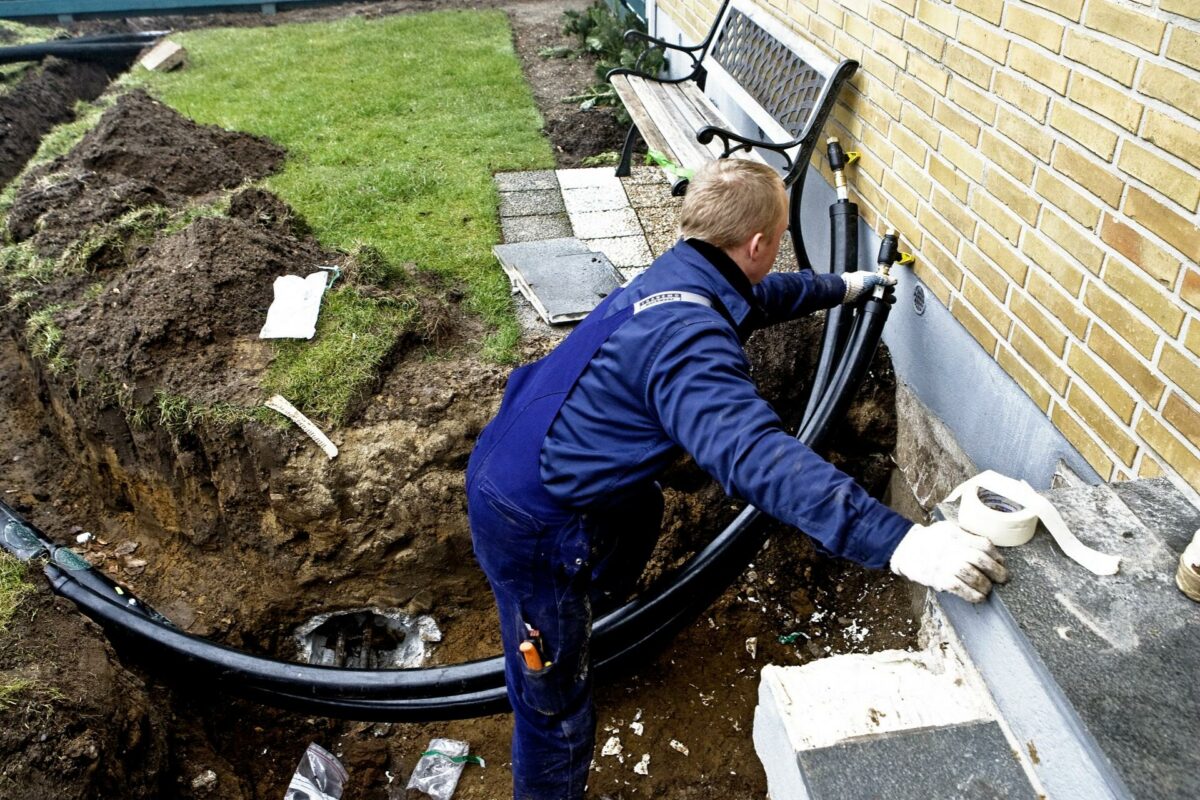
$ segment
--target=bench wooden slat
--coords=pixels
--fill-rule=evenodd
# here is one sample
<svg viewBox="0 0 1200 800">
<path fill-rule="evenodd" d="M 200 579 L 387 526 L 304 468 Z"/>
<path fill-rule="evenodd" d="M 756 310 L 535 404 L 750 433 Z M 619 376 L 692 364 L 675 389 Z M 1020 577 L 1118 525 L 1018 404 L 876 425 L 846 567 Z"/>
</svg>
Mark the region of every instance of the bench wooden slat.
<svg viewBox="0 0 1200 800">
<path fill-rule="evenodd" d="M 645 107 L 637 93 L 631 85 L 628 75 L 617 75 L 612 77 L 611 83 L 623 103 L 633 122 L 637 126 L 642 137 L 649 149 L 656 150 L 675 160 L 676 156 L 664 137 L 660 134 L 657 125 Z"/>
<path fill-rule="evenodd" d="M 682 85 L 682 90 L 679 94 L 681 104 L 687 102 L 689 109 L 686 113 L 690 114 L 696 131 L 705 125 L 714 125 L 729 130 L 733 128 L 723 114 L 695 84 L 690 82 Z M 734 153 L 732 157 L 749 159 L 767 163 L 755 148 L 749 151 L 742 150 Z M 719 159 L 724 149 L 720 139 L 715 139 L 707 146 L 713 160 Z"/>
<path fill-rule="evenodd" d="M 613 77 L 612 84 L 650 149 L 660 151 L 679 166 L 695 168 L 720 157 L 723 147 L 718 139 L 703 146 L 695 139 L 697 130 L 709 124 L 729 129 L 729 122 L 694 83 L 666 84 L 648 80 L 635 76 L 618 75 Z M 733 156 L 765 162 L 756 150 L 738 152 Z"/>
<path fill-rule="evenodd" d="M 674 161 L 681 166 L 694 169 L 698 168 L 711 159 L 706 149 L 695 140 L 695 131 L 679 111 L 661 90 L 663 84 L 632 76 L 630 83 L 640 98 L 663 138 L 667 140 L 674 155 Z"/>
</svg>

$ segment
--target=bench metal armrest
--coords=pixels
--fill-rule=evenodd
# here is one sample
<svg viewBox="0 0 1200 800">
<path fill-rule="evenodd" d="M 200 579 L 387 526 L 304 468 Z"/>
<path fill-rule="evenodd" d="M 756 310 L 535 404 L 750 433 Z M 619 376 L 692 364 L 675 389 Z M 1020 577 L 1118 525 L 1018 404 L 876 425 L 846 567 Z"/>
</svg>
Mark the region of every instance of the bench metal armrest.
<svg viewBox="0 0 1200 800">
<path fill-rule="evenodd" d="M 688 52 L 693 52 L 699 50 L 703 50 L 707 45 L 707 39 L 696 45 L 689 45 L 673 44 L 662 39 L 652 36 L 647 33 L 634 29 L 630 29 L 625 32 L 623 37 L 626 42 L 631 44 L 637 39 L 641 39 L 649 43 L 653 46 L 658 46 L 664 49 L 670 49 Z"/>
<path fill-rule="evenodd" d="M 627 30 L 624 35 L 624 40 L 630 44 L 639 39 L 648 42 L 650 46 L 647 51 L 657 46 L 664 51 L 673 50 L 686 54 L 692 61 L 692 69 L 689 74 L 677 79 L 661 79 L 656 76 L 652 76 L 640 70 L 643 55 L 639 57 L 633 69 L 619 68 L 609 71 L 606 75 L 606 80 L 610 80 L 613 75 L 630 75 L 666 83 L 678 84 L 694 79 L 703 90 L 707 75 L 707 71 L 702 64 L 704 58 L 729 5 L 729 0 L 723 0 L 713 24 L 702 41 L 694 45 L 684 45 L 674 44 L 635 29 Z"/>
<path fill-rule="evenodd" d="M 787 172 L 792 173 L 794 165 L 792 156 L 786 151 L 800 144 L 801 140 L 782 143 L 751 138 L 716 126 L 708 125 L 699 129 L 696 134 L 698 142 L 705 145 L 709 144 L 715 138 L 720 138 L 725 148 L 720 158 L 725 158 L 741 150 L 749 151 L 754 148 L 766 149 L 779 154 L 785 159 Z"/>
<path fill-rule="evenodd" d="M 706 73 L 700 62 L 703 54 L 698 58 L 695 53 L 707 47 L 707 40 L 699 45 L 676 45 L 634 29 L 625 32 L 624 37 L 625 41 L 631 43 L 639 39 L 648 42 L 650 46 L 639 56 L 633 68 L 616 68 L 606 73 L 606 81 L 610 81 L 614 75 L 632 75 L 661 83 L 676 84 L 699 79 Z M 682 52 L 691 59 L 692 68 L 689 74 L 676 79 L 665 79 L 652 75 L 641 70 L 642 61 L 656 46 L 664 51 L 671 50 Z"/>
</svg>

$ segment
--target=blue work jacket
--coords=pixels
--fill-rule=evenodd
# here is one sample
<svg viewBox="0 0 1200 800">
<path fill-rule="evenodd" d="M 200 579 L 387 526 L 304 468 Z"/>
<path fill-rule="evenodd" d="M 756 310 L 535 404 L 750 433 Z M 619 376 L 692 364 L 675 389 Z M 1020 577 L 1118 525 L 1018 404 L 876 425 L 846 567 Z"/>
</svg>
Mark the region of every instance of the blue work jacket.
<svg viewBox="0 0 1200 800">
<path fill-rule="evenodd" d="M 632 487 L 655 479 L 683 449 L 730 494 L 805 532 L 828 551 L 871 567 L 882 567 L 913 523 L 869 496 L 865 490 L 783 429 L 781 420 L 757 391 L 742 344 L 753 330 L 839 304 L 846 288 L 840 277 L 808 271 L 770 274 L 753 288 L 725 253 L 702 242 L 680 241 L 627 286 L 611 303 L 610 314 L 661 291 L 686 291 L 708 298 L 713 307 L 687 302 L 666 303 L 653 313 L 635 314 L 607 339 L 569 392 L 542 445 L 538 469 L 545 489 L 563 507 L 584 509 L 608 506 Z"/>
</svg>

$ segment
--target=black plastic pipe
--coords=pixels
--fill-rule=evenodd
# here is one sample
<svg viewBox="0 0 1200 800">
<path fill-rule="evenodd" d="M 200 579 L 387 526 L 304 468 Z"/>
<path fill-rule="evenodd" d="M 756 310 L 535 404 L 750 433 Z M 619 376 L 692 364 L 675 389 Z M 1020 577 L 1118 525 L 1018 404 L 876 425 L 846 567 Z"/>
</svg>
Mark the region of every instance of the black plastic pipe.
<svg viewBox="0 0 1200 800">
<path fill-rule="evenodd" d="M 822 345 L 809 393 L 803 418 L 809 418 L 824 395 L 835 365 L 840 359 L 847 341 L 852 321 L 852 309 L 841 304 L 827 310 L 823 331 Z M 838 200 L 829 206 L 831 239 L 830 254 L 830 273 L 840 275 L 857 270 L 858 256 L 858 206 L 850 200 Z"/>
<path fill-rule="evenodd" d="M 824 394 L 811 417 L 805 420 L 802 427 L 803 438 L 814 448 L 820 447 L 831 430 L 832 422 L 844 414 L 853 398 L 849 388 L 859 386 L 864 378 L 877 349 L 885 322 L 890 311 L 890 304 L 885 300 L 871 297 L 857 313 L 842 362 L 831 380 L 829 391 Z"/>
<path fill-rule="evenodd" d="M 106 628 L 115 639 L 136 642 L 138 653 L 153 653 L 183 672 L 217 680 L 236 692 L 299 711 L 381 721 L 428 721 L 495 713 L 507 707 L 501 656 L 454 665 L 408 670 L 350 670 L 293 663 L 252 655 L 184 633 L 66 548 L 57 546 L 0 501 L 0 529 L 5 547 L 26 559 L 41 552 L 52 557 L 45 569 L 55 591 L 74 601 L 84 612 Z M 768 517 L 752 507 L 744 510 L 724 531 L 686 563 L 673 581 L 597 620 L 594 633 L 595 668 L 600 678 L 645 660 L 645 652 L 682 628 L 722 592 L 760 549 Z M 873 357 L 889 307 L 885 301 L 871 298 L 857 320 L 843 362 L 828 383 L 812 414 L 806 413 L 798 438 L 812 448 L 822 440 L 837 412 L 844 411 Z"/>
<path fill-rule="evenodd" d="M 98 61 L 127 61 L 147 47 L 149 41 L 139 40 L 129 40 L 82 42 L 71 40 L 59 40 L 32 44 L 0 47 L 0 64 L 6 64 L 35 61 L 51 56 L 71 60 Z"/>
<path fill-rule="evenodd" d="M 101 574 L 88 568 L 67 570 L 50 563 L 45 567 L 55 591 L 69 598 L 117 638 L 137 642 L 137 652 L 155 653 L 185 672 L 205 675 L 240 693 L 261 698 L 273 698 L 281 705 L 306 712 L 378 720 L 431 720 L 494 713 L 504 708 L 504 677 L 501 657 L 454 665 L 411 670 L 350 670 L 291 663 L 248 654 L 185 633 L 148 611 L 129 606 L 130 594 L 118 595 Z M 594 651 L 601 676 L 643 660 L 646 649 L 670 636 L 708 605 L 748 563 L 760 547 L 767 517 L 749 507 L 712 542 L 690 560 L 676 579 L 651 596 L 642 596 L 596 622 Z M 874 349 L 867 340 L 882 329 L 882 320 L 858 335 L 863 341 L 852 349 L 865 364 L 835 382 L 837 392 L 849 392 L 864 373 Z M 811 437 L 824 435 L 828 422 L 803 427 L 800 438 L 812 447 Z M 20 519 L 10 512 L 5 515 L 9 520 Z"/>
<path fill-rule="evenodd" d="M 862 382 L 878 347 L 891 306 L 888 295 L 889 289 L 879 286 L 858 310 L 845 351 L 826 389 L 810 415 L 807 410 L 797 436 L 811 447 L 819 447 L 829 433 L 833 421 L 843 416 L 851 401 L 853 392 Z M 890 230 L 881 241 L 877 262 L 884 275 L 900 257 L 897 235 Z"/>
<path fill-rule="evenodd" d="M 95 570 L 52 562 L 45 568 L 55 590 L 73 600 L 95 621 L 124 638 L 132 636 L 139 641 L 138 651 L 151 650 L 180 667 L 204 671 L 219 679 L 234 675 L 240 688 L 333 700 L 340 698 L 437 698 L 501 686 L 504 682 L 502 660 L 500 656 L 452 665 L 403 670 L 361 670 L 307 665 L 253 655 L 183 632 L 135 598 L 128 590 L 113 591 L 107 577 Z M 594 646 L 600 671 L 633 662 L 644 654 L 642 642 L 665 636 L 666 620 L 688 618 L 709 605 L 752 558 L 760 545 L 765 517 L 753 509 L 746 509 L 711 544 L 691 558 L 678 578 L 649 596 L 642 596 L 597 621 L 594 632 Z M 82 558 L 61 547 L 82 563 Z"/>
</svg>

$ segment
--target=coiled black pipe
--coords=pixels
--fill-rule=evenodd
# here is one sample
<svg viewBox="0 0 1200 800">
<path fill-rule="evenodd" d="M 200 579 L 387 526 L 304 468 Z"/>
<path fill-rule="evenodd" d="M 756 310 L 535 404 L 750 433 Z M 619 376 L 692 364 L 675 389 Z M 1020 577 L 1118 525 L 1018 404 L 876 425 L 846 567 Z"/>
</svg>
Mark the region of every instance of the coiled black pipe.
<svg viewBox="0 0 1200 800">
<path fill-rule="evenodd" d="M 53 561 L 45 568 L 55 590 L 75 601 L 86 614 L 121 638 L 133 637 L 139 641 L 139 651 L 150 650 L 179 667 L 208 673 L 215 678 L 235 677 L 239 689 L 334 700 L 392 698 L 394 709 L 407 709 L 403 701 L 433 699 L 504 686 L 501 656 L 453 665 L 404 670 L 361 670 L 299 664 L 253 655 L 185 633 L 135 599 L 131 593 L 118 587 L 68 549 L 59 547 L 83 565 Z M 610 672 L 644 655 L 642 642 L 664 636 L 671 620 L 685 621 L 714 600 L 757 551 L 766 518 L 754 509 L 746 509 L 707 547 L 690 560 L 677 580 L 651 595 L 638 598 L 596 622 L 593 639 L 599 673 Z M 417 703 L 417 708 L 426 708 L 428 703 Z"/>
<path fill-rule="evenodd" d="M 297 664 L 247 654 L 182 632 L 96 571 L 60 555 L 45 567 L 53 588 L 106 628 L 115 639 L 136 642 L 138 652 L 153 653 L 185 673 L 217 680 L 239 693 L 298 711 L 380 721 L 422 721 L 466 717 L 499 712 L 507 706 L 501 657 L 448 666 L 409 670 L 352 670 Z M 767 518 L 754 508 L 747 508 L 716 538 L 688 562 L 675 580 L 651 595 L 640 597 L 596 622 L 594 641 L 597 674 L 605 676 L 643 659 L 646 650 L 674 634 L 717 597 L 760 548 Z M 871 300 L 860 319 L 870 319 L 869 324 L 855 325 L 845 362 L 830 382 L 814 418 L 806 419 L 798 436 L 811 447 L 825 437 L 835 409 L 845 407 L 870 363 L 889 308 L 886 302 Z M 28 531 L 37 531 L 0 502 L 6 532 L 16 521 Z M 62 550 L 37 533 L 43 550 L 52 555 Z M 8 535 L 3 542 L 12 551 Z"/>
<path fill-rule="evenodd" d="M 162 31 L 139 33 L 109 34 L 4 47 L 0 47 L 0 64 L 5 64 L 35 61 L 51 56 L 72 60 L 101 61 L 127 61 L 166 33 Z"/>
</svg>

